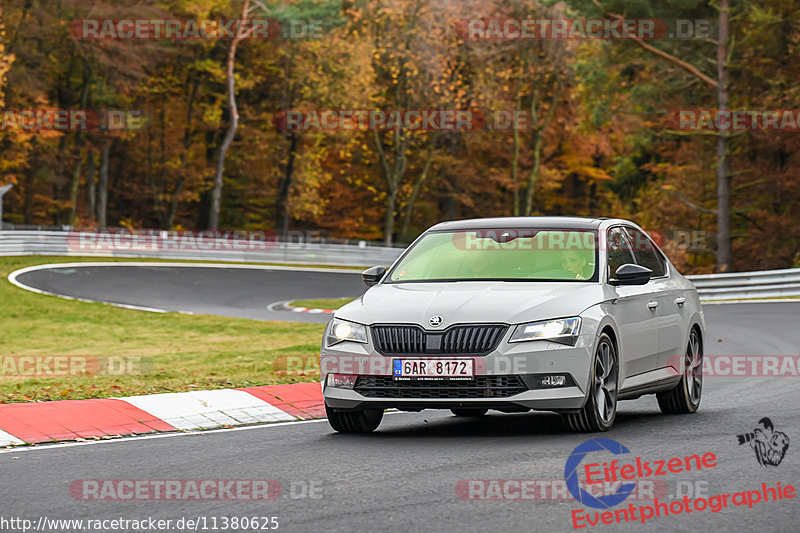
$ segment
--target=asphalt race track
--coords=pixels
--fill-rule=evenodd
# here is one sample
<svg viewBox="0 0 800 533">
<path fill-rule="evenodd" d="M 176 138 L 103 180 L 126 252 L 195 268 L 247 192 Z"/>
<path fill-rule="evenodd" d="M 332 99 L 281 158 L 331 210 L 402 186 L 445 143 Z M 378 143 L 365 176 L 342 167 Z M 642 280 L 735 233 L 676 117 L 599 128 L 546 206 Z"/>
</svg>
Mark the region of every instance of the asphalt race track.
<svg viewBox="0 0 800 533">
<path fill-rule="evenodd" d="M 328 269 L 291 270 L 284 267 L 255 267 L 233 268 L 229 265 L 217 265 L 223 268 L 196 266 L 162 266 L 152 263 L 145 266 L 120 265 L 52 267 L 23 273 L 16 278 L 22 284 L 51 293 L 89 300 L 167 310 L 266 320 L 286 320 L 308 322 L 328 322 L 330 314 L 312 314 L 269 310 L 268 306 L 278 302 L 309 298 L 356 297 L 366 289 L 358 273 Z"/>
<path fill-rule="evenodd" d="M 322 421 L 269 425 L 231 430 L 13 450 L 0 454 L 0 499 L 4 513 L 37 521 L 39 517 L 84 519 L 205 517 L 208 525 L 213 517 L 278 516 L 281 531 L 325 532 L 422 531 L 573 531 L 572 510 L 598 511 L 568 498 L 555 501 L 463 501 L 455 491 L 460 479 L 563 479 L 565 462 L 573 448 L 592 437 L 567 432 L 556 415 L 545 413 L 508 414 L 494 413 L 480 419 L 457 419 L 448 412 L 426 411 L 419 413 L 387 413 L 379 430 L 372 435 L 337 435 Z M 706 377 L 700 411 L 693 415 L 661 416 L 653 395 L 621 403 L 615 427 L 601 436 L 623 443 L 633 455 L 649 461 L 712 452 L 717 456 L 717 467 L 659 477 L 666 483 L 668 504 L 677 493 L 705 497 L 761 488 L 761 483 L 797 486 L 800 482 L 800 377 L 790 375 L 778 377 Z M 226 272 L 198 269 L 175 271 L 154 266 L 138 270 L 123 268 L 93 270 L 90 286 L 79 283 L 85 273 L 59 274 L 45 271 L 20 280 L 69 295 L 76 291 L 83 297 L 108 295 L 108 300 L 195 311 L 258 318 L 266 303 L 298 297 L 356 295 L 361 281 L 355 275 L 239 270 Z M 800 303 L 705 305 L 708 326 L 705 355 L 800 355 Z M 81 479 L 276 479 L 283 485 L 283 497 L 271 502 L 78 501 L 69 494 L 70 482 Z M 584 529 L 603 531 L 683 531 L 776 532 L 797 531 L 798 497 L 726 509 L 652 518 L 648 523 L 602 524 Z M 778 466 L 761 466 L 749 444 L 739 445 L 735 435 L 751 432 L 765 416 L 791 440 L 787 453 Z M 124 291 L 137 279 L 136 295 Z M 213 295 L 213 304 L 203 303 L 203 298 Z"/>
</svg>

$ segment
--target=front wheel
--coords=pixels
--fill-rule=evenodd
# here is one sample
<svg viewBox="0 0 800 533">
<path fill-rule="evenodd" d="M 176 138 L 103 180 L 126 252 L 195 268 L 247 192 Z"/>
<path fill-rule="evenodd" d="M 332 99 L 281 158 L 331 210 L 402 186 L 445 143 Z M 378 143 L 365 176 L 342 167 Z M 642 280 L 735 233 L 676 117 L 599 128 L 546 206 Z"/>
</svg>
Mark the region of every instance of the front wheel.
<svg viewBox="0 0 800 533">
<path fill-rule="evenodd" d="M 616 349 L 611 339 L 607 334 L 603 333 L 599 338 L 592 369 L 589 394 L 584 406 L 579 412 L 564 414 L 563 418 L 570 429 L 577 432 L 600 432 L 609 430 L 613 425 L 616 416 L 618 383 L 618 359 Z"/>
<path fill-rule="evenodd" d="M 669 391 L 656 394 L 660 410 L 665 414 L 689 414 L 697 411 L 701 400 L 703 379 L 702 374 L 702 366 L 703 360 L 702 347 L 697 330 L 693 328 L 690 333 L 681 380 L 675 388 Z"/>
<path fill-rule="evenodd" d="M 383 410 L 343 411 L 337 411 L 331 408 L 326 404 L 325 406 L 327 418 L 331 428 L 340 433 L 368 433 L 372 432 L 378 427 L 382 420 L 383 414 Z"/>
</svg>

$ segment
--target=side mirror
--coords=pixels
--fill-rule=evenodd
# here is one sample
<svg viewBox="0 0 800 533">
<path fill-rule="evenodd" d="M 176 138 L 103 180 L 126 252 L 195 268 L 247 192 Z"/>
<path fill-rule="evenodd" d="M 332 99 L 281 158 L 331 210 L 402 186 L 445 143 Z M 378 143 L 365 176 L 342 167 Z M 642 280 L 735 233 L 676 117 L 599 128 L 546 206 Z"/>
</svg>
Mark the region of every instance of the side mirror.
<svg viewBox="0 0 800 533">
<path fill-rule="evenodd" d="M 382 279 L 385 274 L 387 269 L 382 266 L 374 266 L 362 272 L 361 275 L 362 279 L 367 287 L 371 287 L 375 285 Z"/>
<path fill-rule="evenodd" d="M 616 279 L 609 280 L 609 283 L 616 286 L 621 285 L 643 285 L 648 283 L 653 272 L 649 269 L 640 265 L 627 263 L 622 265 L 616 270 L 615 275 Z"/>
</svg>

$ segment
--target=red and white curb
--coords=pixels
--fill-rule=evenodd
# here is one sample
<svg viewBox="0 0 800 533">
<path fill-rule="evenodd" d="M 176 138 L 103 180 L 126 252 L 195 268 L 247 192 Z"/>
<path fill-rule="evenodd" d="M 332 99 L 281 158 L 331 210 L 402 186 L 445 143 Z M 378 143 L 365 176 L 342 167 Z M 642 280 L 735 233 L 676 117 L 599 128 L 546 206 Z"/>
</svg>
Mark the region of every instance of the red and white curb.
<svg viewBox="0 0 800 533">
<path fill-rule="evenodd" d="M 295 384 L 158 394 L 117 398 L 6 404 L 0 406 L 0 446 L 141 434 L 157 432 L 202 430 L 262 423 L 305 420 L 325 417 L 320 382 Z"/>
</svg>

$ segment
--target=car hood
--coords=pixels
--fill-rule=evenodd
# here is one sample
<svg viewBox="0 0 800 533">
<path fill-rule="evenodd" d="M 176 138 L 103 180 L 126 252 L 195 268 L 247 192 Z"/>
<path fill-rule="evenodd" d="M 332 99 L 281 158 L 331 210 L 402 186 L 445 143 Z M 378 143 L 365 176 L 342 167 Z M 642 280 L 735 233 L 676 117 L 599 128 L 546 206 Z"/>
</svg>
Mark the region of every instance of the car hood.
<svg viewBox="0 0 800 533">
<path fill-rule="evenodd" d="M 432 316 L 442 316 L 443 322 L 435 329 L 442 329 L 457 323 L 518 323 L 577 315 L 587 308 L 614 296 L 606 295 L 602 284 L 597 283 L 505 282 L 472 282 L 461 282 L 381 284 L 372 287 L 360 298 L 340 308 L 336 313 L 336 317 L 368 325 L 379 323 L 415 323 L 430 329 L 429 320 Z"/>
</svg>

